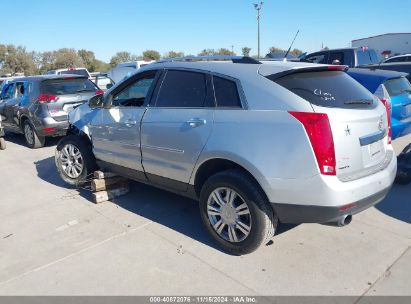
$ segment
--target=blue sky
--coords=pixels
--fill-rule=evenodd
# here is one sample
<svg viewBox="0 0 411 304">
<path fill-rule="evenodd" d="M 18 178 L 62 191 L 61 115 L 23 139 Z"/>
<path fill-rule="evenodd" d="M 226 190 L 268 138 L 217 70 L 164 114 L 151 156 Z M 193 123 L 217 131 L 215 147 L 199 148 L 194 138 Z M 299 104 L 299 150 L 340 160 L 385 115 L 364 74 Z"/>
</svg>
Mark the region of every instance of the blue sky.
<svg viewBox="0 0 411 304">
<path fill-rule="evenodd" d="M 230 48 L 234 44 L 234 51 L 240 53 L 243 46 L 252 47 L 252 55 L 257 53 L 257 32 L 256 13 L 252 4 L 257 1 L 239 0 L 176 0 L 172 1 L 160 0 L 57 0 L 17 0 L 7 1 L 3 0 L 1 4 L 1 14 L 0 43 L 23 45 L 29 50 L 41 51 L 58 49 L 64 47 L 79 49 L 84 48 L 94 51 L 97 58 L 107 61 L 118 51 L 127 51 L 138 55 L 147 49 L 156 49 L 163 54 L 169 50 L 182 51 L 188 54 L 196 54 L 205 48 Z M 271 45 L 287 49 L 295 33 L 299 28 L 300 34 L 293 46 L 306 51 L 314 51 L 319 49 L 322 43 L 331 48 L 349 46 L 352 39 L 390 32 L 411 32 L 409 21 L 411 8 L 411 1 L 354 0 L 336 1 L 329 0 L 293 1 L 266 0 L 262 9 L 261 26 L 261 53 L 265 54 Z"/>
</svg>

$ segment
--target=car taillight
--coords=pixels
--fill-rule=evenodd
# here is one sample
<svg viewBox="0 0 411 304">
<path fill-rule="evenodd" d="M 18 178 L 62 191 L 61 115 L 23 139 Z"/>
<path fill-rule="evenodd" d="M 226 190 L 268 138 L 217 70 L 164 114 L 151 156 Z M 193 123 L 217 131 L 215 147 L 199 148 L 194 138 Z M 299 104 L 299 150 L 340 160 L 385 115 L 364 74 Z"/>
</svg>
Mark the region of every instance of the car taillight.
<svg viewBox="0 0 411 304">
<path fill-rule="evenodd" d="M 97 89 L 95 93 L 97 95 L 105 94 L 104 93 L 104 91 L 100 89 Z"/>
<path fill-rule="evenodd" d="M 46 94 L 40 94 L 38 98 L 34 101 L 36 102 L 43 103 L 48 103 L 54 101 L 56 101 L 58 98 L 58 96 Z"/>
<path fill-rule="evenodd" d="M 327 114 L 306 112 L 288 112 L 299 121 L 301 122 L 304 127 L 314 151 L 321 174 L 326 175 L 336 175 L 336 162 L 334 144 L 332 132 Z"/>
<path fill-rule="evenodd" d="M 391 109 L 391 103 L 388 99 L 384 98 L 381 99 L 381 101 L 384 105 L 386 110 L 387 117 L 388 129 L 388 144 L 391 144 L 392 140 L 392 136 L 391 119 L 391 115 L 390 117 Z"/>
</svg>

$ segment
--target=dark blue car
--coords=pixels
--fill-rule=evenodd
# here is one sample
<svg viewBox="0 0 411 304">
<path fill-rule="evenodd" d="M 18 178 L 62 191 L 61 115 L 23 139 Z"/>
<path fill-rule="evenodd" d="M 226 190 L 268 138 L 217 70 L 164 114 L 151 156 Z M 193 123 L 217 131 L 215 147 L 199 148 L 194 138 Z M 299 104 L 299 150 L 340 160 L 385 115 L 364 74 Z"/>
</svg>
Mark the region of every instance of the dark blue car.
<svg viewBox="0 0 411 304">
<path fill-rule="evenodd" d="M 408 74 L 399 72 L 390 71 L 375 69 L 353 68 L 348 70 L 348 74 L 364 86 L 372 93 L 376 95 L 381 99 L 390 99 L 392 110 L 391 118 L 392 132 L 392 139 L 394 139 L 405 135 L 411 133 L 411 85 L 407 78 Z"/>
</svg>

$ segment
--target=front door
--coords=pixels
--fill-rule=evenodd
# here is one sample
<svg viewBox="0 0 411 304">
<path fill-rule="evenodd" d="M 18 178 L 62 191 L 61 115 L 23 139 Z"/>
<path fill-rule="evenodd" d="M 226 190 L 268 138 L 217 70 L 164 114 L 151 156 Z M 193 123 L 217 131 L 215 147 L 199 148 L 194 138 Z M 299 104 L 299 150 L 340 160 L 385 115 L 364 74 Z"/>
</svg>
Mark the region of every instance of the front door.
<svg viewBox="0 0 411 304">
<path fill-rule="evenodd" d="M 140 141 L 140 123 L 146 109 L 145 102 L 156 75 L 156 71 L 150 71 L 133 78 L 125 87 L 121 87 L 120 90 L 113 92 L 111 107 L 99 109 L 98 126 L 93 126 L 92 138 L 93 142 L 94 152 L 98 159 L 130 169 L 134 170 L 142 176 L 144 176 L 141 160 Z"/>
<path fill-rule="evenodd" d="M 143 118 L 141 144 L 143 163 L 144 169 L 150 182 L 180 191 L 185 191 L 195 164 L 211 133 L 213 124 L 214 109 L 209 76 L 203 73 L 180 70 L 168 70 L 162 78 L 161 86 L 156 94 L 155 101 L 147 110 Z"/>
</svg>

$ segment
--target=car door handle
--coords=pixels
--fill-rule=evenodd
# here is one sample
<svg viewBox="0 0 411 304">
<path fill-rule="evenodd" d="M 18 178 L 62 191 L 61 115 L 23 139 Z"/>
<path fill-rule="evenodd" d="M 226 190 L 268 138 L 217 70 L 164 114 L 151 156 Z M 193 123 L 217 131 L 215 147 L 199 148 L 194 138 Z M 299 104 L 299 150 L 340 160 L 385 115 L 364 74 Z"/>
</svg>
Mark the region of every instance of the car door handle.
<svg viewBox="0 0 411 304">
<path fill-rule="evenodd" d="M 191 127 L 195 127 L 206 124 L 206 120 L 204 119 L 194 118 L 187 121 L 187 122 Z"/>
<path fill-rule="evenodd" d="M 132 127 L 137 124 L 137 121 L 130 119 L 126 121 L 125 125 L 128 127 Z"/>
</svg>

